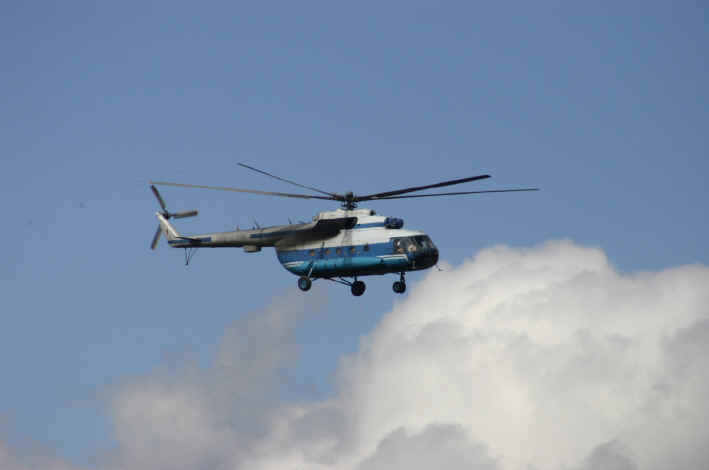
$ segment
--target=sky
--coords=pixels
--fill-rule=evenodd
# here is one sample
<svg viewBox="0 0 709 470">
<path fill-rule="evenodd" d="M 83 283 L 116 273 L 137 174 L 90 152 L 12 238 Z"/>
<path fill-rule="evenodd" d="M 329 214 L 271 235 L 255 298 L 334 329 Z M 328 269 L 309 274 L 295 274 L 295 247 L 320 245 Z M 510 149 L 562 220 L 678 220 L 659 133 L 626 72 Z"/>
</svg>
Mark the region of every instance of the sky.
<svg viewBox="0 0 709 470">
<path fill-rule="evenodd" d="M 165 2 L 3 4 L 0 17 L 3 105 L 0 109 L 2 260 L 0 264 L 0 468 L 267 468 L 299 465 L 311 468 L 412 468 L 449 462 L 451 468 L 694 468 L 706 466 L 708 378 L 699 360 L 707 355 L 709 224 L 707 217 L 708 9 L 700 2 L 600 2 L 590 5 L 553 2 L 480 5 L 469 2 L 368 2 L 349 5 L 315 2 L 258 4 Z M 370 193 L 486 173 L 493 178 L 461 186 L 459 190 L 540 187 L 541 192 L 376 202 L 366 206 L 428 233 L 441 251 L 441 270 L 410 274 L 407 293 L 399 297 L 390 290 L 396 276 L 368 277 L 366 294 L 355 299 L 344 286 L 319 282 L 303 294 L 269 249 L 252 255 L 238 249 L 200 250 L 187 268 L 181 252 L 165 246 L 149 251 L 158 205 L 147 187 L 151 179 L 291 192 L 295 188 L 236 166 L 240 161 L 325 191 Z M 306 220 L 336 204 L 165 187 L 161 191 L 171 211 L 199 209 L 199 216 L 175 224 L 185 234 Z"/>
</svg>

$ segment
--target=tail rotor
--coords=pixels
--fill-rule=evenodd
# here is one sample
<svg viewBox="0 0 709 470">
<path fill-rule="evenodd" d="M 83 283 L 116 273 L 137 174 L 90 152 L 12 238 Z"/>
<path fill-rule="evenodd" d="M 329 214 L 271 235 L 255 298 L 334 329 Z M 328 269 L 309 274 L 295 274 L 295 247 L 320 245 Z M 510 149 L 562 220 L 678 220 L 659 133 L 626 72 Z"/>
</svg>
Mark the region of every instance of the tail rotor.
<svg viewBox="0 0 709 470">
<path fill-rule="evenodd" d="M 191 217 L 199 215 L 197 210 L 172 213 L 168 211 L 167 207 L 163 198 L 155 186 L 151 185 L 150 187 L 153 193 L 162 209 L 161 215 L 168 220 L 172 218 L 177 219 Z M 155 249 L 163 231 L 162 227 L 159 224 L 149 247 L 153 250 Z"/>
<path fill-rule="evenodd" d="M 151 250 L 155 250 L 157 246 L 159 240 L 162 233 L 162 229 L 160 225 L 158 225 L 156 232 L 153 238 L 150 246 Z"/>
</svg>

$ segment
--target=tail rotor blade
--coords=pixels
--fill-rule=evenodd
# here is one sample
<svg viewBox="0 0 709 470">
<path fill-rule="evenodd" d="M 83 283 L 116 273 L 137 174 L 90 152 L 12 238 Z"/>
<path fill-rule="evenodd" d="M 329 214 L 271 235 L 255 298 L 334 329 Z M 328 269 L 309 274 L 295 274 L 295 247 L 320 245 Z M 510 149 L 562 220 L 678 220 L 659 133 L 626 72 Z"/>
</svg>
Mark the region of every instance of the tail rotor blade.
<svg viewBox="0 0 709 470">
<path fill-rule="evenodd" d="M 158 225 L 157 230 L 152 240 L 150 247 L 154 251 L 156 247 L 162 233 L 162 229 L 161 229 L 160 225 Z"/>
<path fill-rule="evenodd" d="M 196 210 L 191 210 L 193 211 L 188 211 L 171 214 L 171 218 L 179 219 L 182 218 L 193 217 L 198 215 L 198 211 Z"/>
<path fill-rule="evenodd" d="M 151 185 L 150 187 L 152 191 L 159 203 L 164 212 L 168 212 L 166 205 L 163 199 L 157 189 L 154 185 Z"/>
</svg>

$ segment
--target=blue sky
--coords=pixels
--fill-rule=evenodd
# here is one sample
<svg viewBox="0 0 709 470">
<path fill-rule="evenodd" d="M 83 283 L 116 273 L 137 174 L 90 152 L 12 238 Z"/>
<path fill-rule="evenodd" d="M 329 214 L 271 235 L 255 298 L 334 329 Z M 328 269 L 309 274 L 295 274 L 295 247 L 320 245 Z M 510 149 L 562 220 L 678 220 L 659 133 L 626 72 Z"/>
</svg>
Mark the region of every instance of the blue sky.
<svg viewBox="0 0 709 470">
<path fill-rule="evenodd" d="M 296 278 L 281 268 L 270 249 L 254 256 L 238 250 L 201 250 L 186 269 L 179 250 L 148 250 L 157 205 L 147 187 L 150 179 L 287 191 L 295 189 L 235 166 L 240 161 L 327 191 L 368 193 L 484 173 L 494 177 L 460 190 L 539 186 L 542 192 L 380 202 L 369 206 L 381 213 L 404 218 L 407 227 L 425 230 L 439 246 L 442 259 L 454 266 L 490 245 L 529 246 L 559 238 L 601 248 L 622 273 L 709 263 L 707 123 L 709 119 L 706 8 L 702 2 L 605 2 L 588 6 L 563 2 L 497 4 L 400 2 L 341 5 L 314 2 L 243 5 L 233 3 L 153 2 L 5 4 L 0 19 L 3 103 L 0 119 L 3 262 L 0 267 L 0 438 L 22 452 L 37 447 L 82 464 L 115 446 L 105 409 L 107 390 L 131 378 L 188 358 L 199 364 L 209 363 L 226 326 L 296 289 Z M 316 284 L 311 293 L 315 312 L 297 327 L 299 361 L 284 374 L 280 392 L 288 401 L 321 398 L 332 394 L 332 375 L 341 357 L 356 350 L 358 342 L 397 301 L 388 278 L 367 278 L 368 291 L 355 300 L 344 287 Z M 170 210 L 199 209 L 200 216 L 178 224 L 185 233 L 227 230 L 236 226 L 272 225 L 309 217 L 336 205 L 246 195 L 168 188 L 161 190 Z"/>
</svg>

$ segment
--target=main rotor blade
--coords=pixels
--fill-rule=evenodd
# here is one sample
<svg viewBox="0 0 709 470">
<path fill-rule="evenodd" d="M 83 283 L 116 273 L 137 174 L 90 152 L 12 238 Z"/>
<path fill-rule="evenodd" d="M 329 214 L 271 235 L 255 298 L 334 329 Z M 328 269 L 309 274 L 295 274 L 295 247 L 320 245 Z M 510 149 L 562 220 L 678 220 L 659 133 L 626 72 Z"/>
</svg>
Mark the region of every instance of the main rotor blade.
<svg viewBox="0 0 709 470">
<path fill-rule="evenodd" d="M 151 250 L 155 250 L 156 247 L 160 237 L 162 233 L 162 230 L 160 225 L 158 225 L 157 230 L 153 238 L 150 246 Z"/>
<path fill-rule="evenodd" d="M 313 187 L 306 186 L 290 180 L 283 178 L 277 176 L 242 163 L 237 163 L 238 165 L 251 170 L 262 174 L 276 179 L 302 188 L 307 189 L 336 198 L 343 197 L 339 195 L 334 193 L 327 192 Z"/>
<path fill-rule="evenodd" d="M 155 186 L 151 184 L 151 189 L 153 193 L 157 199 L 164 212 L 167 212 L 167 208 L 165 203 L 163 199 Z"/>
<path fill-rule="evenodd" d="M 197 210 L 193 210 L 191 211 L 187 211 L 178 213 L 170 214 L 172 219 L 173 218 L 178 219 L 196 216 L 198 215 L 198 211 Z"/>
<path fill-rule="evenodd" d="M 531 191 L 539 191 L 539 188 L 522 188 L 518 189 L 489 190 L 462 192 L 440 193 L 417 195 L 393 196 L 376 198 L 376 200 L 396 199 L 409 198 L 418 198 L 425 197 L 442 196 L 465 195 L 473 194 L 492 193 L 518 192 Z"/>
<path fill-rule="evenodd" d="M 476 176 L 442 182 L 434 184 L 422 186 L 408 188 L 386 192 L 379 193 L 363 196 L 358 196 L 354 198 L 355 202 L 386 198 L 410 192 L 433 188 L 459 184 L 472 181 L 490 178 L 490 175 L 479 175 Z"/>
<path fill-rule="evenodd" d="M 285 197 L 308 199 L 339 200 L 338 198 L 332 197 L 297 194 L 274 192 L 236 188 L 231 187 L 211 186 L 203 185 L 185 184 L 169 182 L 154 182 L 150 184 L 159 185 L 180 187 L 191 188 L 206 189 L 237 192 Z"/>
</svg>

